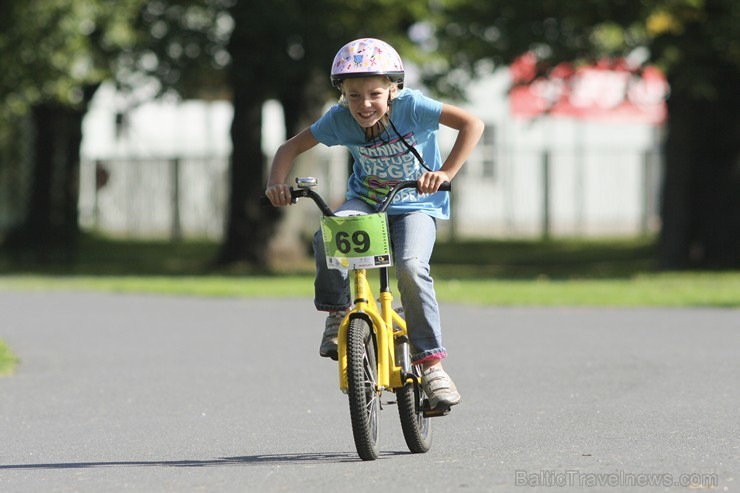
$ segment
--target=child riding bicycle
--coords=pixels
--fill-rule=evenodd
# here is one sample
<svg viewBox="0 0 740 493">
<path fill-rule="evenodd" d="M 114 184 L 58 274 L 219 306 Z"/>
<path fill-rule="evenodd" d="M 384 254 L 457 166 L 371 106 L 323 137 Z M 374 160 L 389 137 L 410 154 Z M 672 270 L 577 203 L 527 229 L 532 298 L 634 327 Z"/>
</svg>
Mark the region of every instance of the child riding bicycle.
<svg viewBox="0 0 740 493">
<path fill-rule="evenodd" d="M 373 212 L 395 182 L 402 180 L 416 180 L 418 191 L 407 190 L 397 196 L 387 210 L 399 290 L 413 350 L 411 363 L 423 365 L 422 384 L 433 408 L 439 404 L 451 406 L 461 402 L 460 394 L 440 363 L 448 354 L 442 345 L 441 322 L 429 264 L 436 236 L 436 220 L 449 218 L 449 194 L 436 193 L 442 183 L 452 180 L 473 150 L 481 136 L 484 126 L 481 120 L 460 108 L 428 98 L 418 91 L 403 88 L 405 74 L 401 58 L 389 44 L 377 39 L 365 38 L 349 42 L 338 51 L 331 69 L 331 82 L 341 93 L 340 101 L 317 121 L 281 145 L 274 156 L 265 194 L 275 207 L 291 204 L 290 189 L 286 179 L 297 156 L 321 143 L 328 146 L 342 145 L 348 148 L 354 158 L 353 171 L 348 181 L 347 201 L 334 213 L 346 216 Z M 320 356 L 337 358 L 337 336 L 340 323 L 351 303 L 348 272 L 327 268 L 323 242 L 319 231 L 313 240 L 316 262 L 315 305 L 318 310 L 329 312 L 320 348 Z M 440 123 L 458 131 L 456 140 L 446 159 L 441 159 L 437 136 Z"/>
</svg>

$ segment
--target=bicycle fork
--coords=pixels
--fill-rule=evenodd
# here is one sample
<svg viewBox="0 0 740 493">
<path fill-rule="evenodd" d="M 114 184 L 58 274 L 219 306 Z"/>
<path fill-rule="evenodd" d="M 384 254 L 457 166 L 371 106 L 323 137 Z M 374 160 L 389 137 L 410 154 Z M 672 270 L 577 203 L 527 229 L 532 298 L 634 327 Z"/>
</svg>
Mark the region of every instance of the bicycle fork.
<svg viewBox="0 0 740 493">
<path fill-rule="evenodd" d="M 363 269 L 353 270 L 354 295 L 355 293 L 354 307 L 343 320 L 340 326 L 338 336 L 338 360 L 340 388 L 345 393 L 348 387 L 347 374 L 347 332 L 351 320 L 356 317 L 361 317 L 369 322 L 375 335 L 377 344 L 378 392 L 388 388 L 393 389 L 402 387 L 406 380 L 405 369 L 399 366 L 395 356 L 395 348 L 394 337 L 400 337 L 407 336 L 405 320 L 393 310 L 392 305 L 393 298 L 389 287 L 388 274 L 388 268 L 379 269 L 381 281 L 381 290 L 378 303 L 374 298 L 367 277 L 367 271 Z M 393 328 L 394 322 L 401 330 L 394 332 Z"/>
</svg>

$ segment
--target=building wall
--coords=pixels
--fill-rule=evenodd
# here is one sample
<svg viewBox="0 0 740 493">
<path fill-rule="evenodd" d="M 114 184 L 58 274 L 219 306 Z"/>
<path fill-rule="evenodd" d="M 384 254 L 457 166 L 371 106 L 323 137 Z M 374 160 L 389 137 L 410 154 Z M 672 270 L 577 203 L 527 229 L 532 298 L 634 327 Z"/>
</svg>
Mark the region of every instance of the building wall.
<svg viewBox="0 0 740 493">
<path fill-rule="evenodd" d="M 656 231 L 660 159 L 657 150 L 658 129 L 648 124 L 605 123 L 547 117 L 525 120 L 511 117 L 506 95 L 509 82 L 507 72 L 501 71 L 470 86 L 468 100 L 459 104 L 482 118 L 488 127 L 479 147 L 455 180 L 453 190 L 453 221 L 440 224 L 441 234 L 468 237 L 621 236 Z M 174 236 L 221 238 L 225 213 L 231 108 L 227 102 L 158 102 L 144 104 L 119 116 L 123 103 L 110 87 L 98 93 L 84 125 L 82 183 L 80 203 L 82 225 L 115 235 L 133 237 L 163 237 Z M 328 149 L 320 146 L 303 156 L 295 166 L 293 176 L 318 176 L 321 190 L 333 203 L 341 202 L 346 185 L 346 152 L 339 148 Z M 285 138 L 279 104 L 270 101 L 264 108 L 263 150 L 269 158 Z M 309 207 L 290 208 L 283 229 L 282 242 L 287 244 L 315 229 L 315 211 Z M 455 133 L 444 128 L 439 131 L 443 153 L 452 145 Z M 101 186 L 101 168 L 108 180 Z"/>
<path fill-rule="evenodd" d="M 450 229 L 460 236 L 525 237 L 540 236 L 621 236 L 653 232 L 657 229 L 658 192 L 660 176 L 659 129 L 649 124 L 602 122 L 543 116 L 528 120 L 512 117 L 505 97 L 509 80 L 506 72 L 500 71 L 493 76 L 470 87 L 468 101 L 462 105 L 486 121 L 486 133 L 474 154 L 455 180 L 455 224 Z M 445 146 L 450 146 L 455 133 L 447 130 L 440 134 Z"/>
</svg>

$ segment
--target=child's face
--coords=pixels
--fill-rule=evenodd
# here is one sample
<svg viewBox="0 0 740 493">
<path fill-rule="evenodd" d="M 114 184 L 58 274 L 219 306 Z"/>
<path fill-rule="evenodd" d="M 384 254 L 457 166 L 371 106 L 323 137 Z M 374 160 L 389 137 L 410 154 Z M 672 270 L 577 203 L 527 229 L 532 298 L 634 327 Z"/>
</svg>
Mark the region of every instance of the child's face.
<svg viewBox="0 0 740 493">
<path fill-rule="evenodd" d="M 369 77 L 367 78 L 357 78 L 345 80 L 342 85 L 342 91 L 352 115 L 362 128 L 369 128 L 376 124 L 385 114 L 388 108 L 388 100 L 395 95 L 395 87 L 386 77 Z"/>
</svg>

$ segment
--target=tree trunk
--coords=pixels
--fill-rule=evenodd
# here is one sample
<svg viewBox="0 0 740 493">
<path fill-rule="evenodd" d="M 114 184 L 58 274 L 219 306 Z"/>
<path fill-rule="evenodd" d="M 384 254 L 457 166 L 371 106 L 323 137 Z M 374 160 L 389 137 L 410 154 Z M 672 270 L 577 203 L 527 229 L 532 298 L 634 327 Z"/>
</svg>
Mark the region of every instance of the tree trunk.
<svg viewBox="0 0 740 493">
<path fill-rule="evenodd" d="M 70 261 L 74 256 L 78 237 L 79 155 L 82 136 L 81 128 L 85 110 L 75 109 L 53 103 L 43 103 L 32 108 L 31 115 L 33 133 L 30 137 L 31 141 L 33 171 L 25 218 L 19 227 L 11 231 L 4 246 L 15 253 L 38 261 L 57 260 Z"/>
<path fill-rule="evenodd" d="M 279 99 L 283 108 L 286 136 L 290 138 L 321 117 L 326 101 L 326 89 L 328 85 L 326 74 L 321 71 L 312 75 L 302 72 L 288 83 L 279 94 Z M 340 93 L 337 91 L 337 98 Z"/>
<path fill-rule="evenodd" d="M 660 242 L 660 265 L 666 269 L 707 268 L 727 269 L 740 267 L 740 90 L 740 73 L 728 67 L 715 82 L 716 97 L 709 101 L 680 90 L 677 83 L 668 102 L 668 136 L 665 147 L 666 165 L 662 205 L 662 228 Z"/>
<path fill-rule="evenodd" d="M 692 163 L 693 159 L 691 155 L 693 128 L 691 117 L 692 109 L 690 99 L 674 92 L 668 102 L 668 130 L 664 148 L 665 164 L 661 206 L 660 264 L 663 269 L 685 269 L 690 265 L 691 247 L 695 233 L 694 209 L 691 205 L 692 189 Z"/>
<path fill-rule="evenodd" d="M 264 158 L 261 150 L 262 108 L 265 99 L 259 90 L 244 84 L 234 84 L 234 114 L 231 129 L 231 137 L 233 146 L 230 167 L 230 196 L 225 238 L 217 260 L 220 265 L 239 263 L 245 263 L 251 266 L 264 267 L 267 261 L 267 246 L 274 233 L 279 214 L 276 209 L 261 207 L 258 201 L 259 196 L 263 194 L 266 181 Z"/>
</svg>

